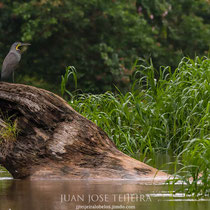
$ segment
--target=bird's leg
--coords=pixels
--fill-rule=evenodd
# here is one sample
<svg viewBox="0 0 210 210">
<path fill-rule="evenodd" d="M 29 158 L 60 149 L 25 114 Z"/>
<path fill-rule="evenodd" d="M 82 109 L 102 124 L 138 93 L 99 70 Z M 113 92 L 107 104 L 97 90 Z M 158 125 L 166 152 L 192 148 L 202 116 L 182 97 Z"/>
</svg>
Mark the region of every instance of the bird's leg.
<svg viewBox="0 0 210 210">
<path fill-rule="evenodd" d="M 13 70 L 12 76 L 13 84 L 14 82 L 14 72 Z"/>
</svg>

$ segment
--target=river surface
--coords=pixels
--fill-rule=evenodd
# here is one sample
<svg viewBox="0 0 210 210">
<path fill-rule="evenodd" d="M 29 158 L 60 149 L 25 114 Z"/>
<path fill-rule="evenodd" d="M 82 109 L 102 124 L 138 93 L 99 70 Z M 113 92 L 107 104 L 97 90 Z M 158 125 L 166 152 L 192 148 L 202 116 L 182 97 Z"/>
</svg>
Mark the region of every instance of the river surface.
<svg viewBox="0 0 210 210">
<path fill-rule="evenodd" d="M 7 173 L 1 169 L 0 188 L 0 210 L 55 210 L 94 209 L 98 210 L 105 209 L 122 209 L 151 210 L 173 210 L 177 209 L 182 210 L 206 210 L 210 209 L 210 200 L 204 199 L 198 201 L 191 198 L 185 198 L 183 194 L 179 193 L 172 198 L 167 186 L 154 184 L 145 180 L 139 181 L 93 181 L 64 180 L 41 180 L 37 181 L 21 180 L 16 180 L 11 178 Z"/>
<path fill-rule="evenodd" d="M 126 209 L 145 210 L 206 210 L 210 209 L 210 199 L 195 200 L 189 197 L 185 197 L 183 193 L 174 194 L 173 199 L 168 187 L 168 186 L 161 184 L 152 184 L 152 182 L 147 180 L 137 181 L 120 180 L 116 181 L 72 180 L 41 180 L 37 181 L 21 180 L 14 180 L 7 171 L 0 167 L 0 210 L 72 210 L 89 209 L 93 210 L 110 209 L 122 210 Z M 155 167 L 160 168 L 173 173 L 171 166 L 164 164 L 174 160 L 169 156 L 157 155 L 157 158 Z"/>
</svg>

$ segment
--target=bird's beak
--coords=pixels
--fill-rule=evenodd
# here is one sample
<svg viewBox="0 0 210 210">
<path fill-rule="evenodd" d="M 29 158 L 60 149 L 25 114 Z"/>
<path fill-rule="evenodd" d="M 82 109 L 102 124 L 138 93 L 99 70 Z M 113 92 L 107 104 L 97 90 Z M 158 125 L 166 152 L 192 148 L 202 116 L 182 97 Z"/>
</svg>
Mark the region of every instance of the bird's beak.
<svg viewBox="0 0 210 210">
<path fill-rule="evenodd" d="M 20 51 L 21 53 L 21 54 L 25 52 L 27 50 L 27 46 L 32 45 L 29 43 L 20 43 L 19 47 L 21 47 Z"/>
<path fill-rule="evenodd" d="M 21 43 L 20 47 L 21 46 L 28 46 L 32 44 L 28 43 Z"/>
</svg>

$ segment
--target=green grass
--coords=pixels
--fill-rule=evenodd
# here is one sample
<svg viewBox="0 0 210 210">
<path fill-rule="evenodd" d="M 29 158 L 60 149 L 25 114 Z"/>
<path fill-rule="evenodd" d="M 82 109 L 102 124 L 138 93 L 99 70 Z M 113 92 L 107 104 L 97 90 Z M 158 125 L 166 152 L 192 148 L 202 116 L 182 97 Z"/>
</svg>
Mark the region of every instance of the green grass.
<svg viewBox="0 0 210 210">
<path fill-rule="evenodd" d="M 154 166 L 155 164 L 155 156 L 157 152 L 172 152 L 177 158 L 177 162 L 173 163 L 176 169 L 179 162 L 182 169 L 176 170 L 177 180 L 182 180 L 187 184 L 188 190 L 185 194 L 190 193 L 197 197 L 209 194 L 210 185 L 209 181 L 210 167 L 210 102 L 210 59 L 197 57 L 193 60 L 188 58 L 183 58 L 174 72 L 168 67 L 160 67 L 158 75 L 151 62 L 147 64 L 140 60 L 134 65 L 135 73 L 133 76 L 130 91 L 126 93 L 122 93 L 117 88 L 117 93 L 107 92 L 103 94 L 96 95 L 90 94 L 75 94 L 69 93 L 63 88 L 62 96 L 66 92 L 70 97 L 69 104 L 82 115 L 91 120 L 104 130 L 115 143 L 120 150 L 131 156 Z M 193 181 L 189 182 L 189 176 Z M 174 178 L 173 183 L 177 182 Z M 157 80 L 155 76 L 159 75 Z M 69 67 L 68 71 L 72 71 Z M 68 72 L 68 76 L 72 75 Z"/>
<path fill-rule="evenodd" d="M 0 147 L 4 144 L 13 141 L 15 141 L 17 137 L 18 133 L 18 131 L 16 121 L 13 122 L 10 117 L 5 116 L 0 110 L 0 116 L 3 118 L 0 118 Z M 0 177 L 11 177 L 11 174 L 4 168 L 0 166 Z"/>
<path fill-rule="evenodd" d="M 11 119 L 13 116 L 9 117 L 5 117 L 1 112 L 1 116 L 3 116 L 3 121 L 0 117 L 0 146 L 3 142 L 8 141 L 15 141 L 18 134 L 18 131 L 16 121 L 13 122 Z"/>
</svg>

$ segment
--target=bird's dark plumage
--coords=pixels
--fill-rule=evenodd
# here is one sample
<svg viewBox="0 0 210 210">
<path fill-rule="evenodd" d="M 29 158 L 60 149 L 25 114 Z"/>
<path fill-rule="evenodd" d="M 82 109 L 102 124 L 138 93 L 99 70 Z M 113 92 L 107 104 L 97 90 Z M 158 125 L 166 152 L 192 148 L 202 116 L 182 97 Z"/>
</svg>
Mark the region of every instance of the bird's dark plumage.
<svg viewBox="0 0 210 210">
<path fill-rule="evenodd" d="M 2 67 L 1 78 L 2 80 L 7 79 L 8 79 L 15 69 L 16 69 L 21 58 L 21 55 L 19 56 L 16 54 L 12 52 L 10 53 L 5 57 Z"/>
<path fill-rule="evenodd" d="M 21 59 L 21 49 L 20 51 L 19 47 L 27 45 L 31 45 L 27 43 L 15 42 L 11 47 L 9 52 L 5 58 L 3 62 L 1 74 L 1 80 L 5 80 L 9 79 L 12 74 L 13 74 L 15 69 L 17 68 L 18 64 Z"/>
</svg>

